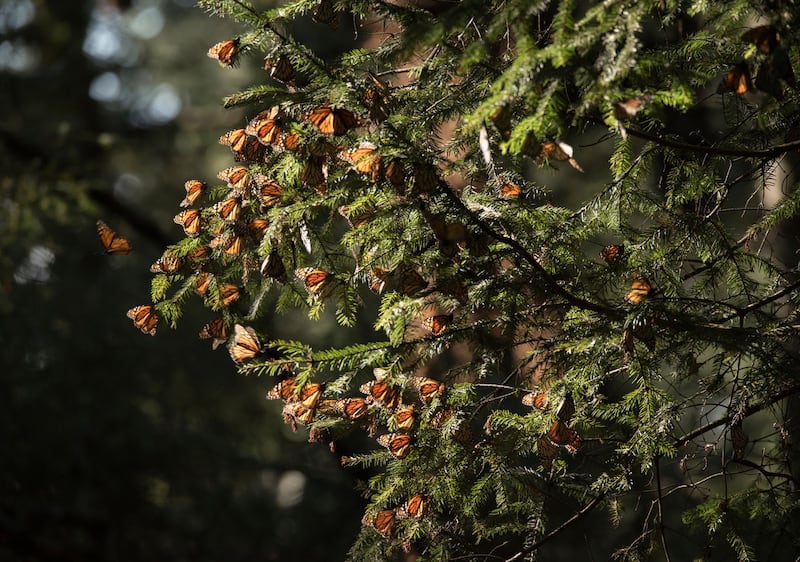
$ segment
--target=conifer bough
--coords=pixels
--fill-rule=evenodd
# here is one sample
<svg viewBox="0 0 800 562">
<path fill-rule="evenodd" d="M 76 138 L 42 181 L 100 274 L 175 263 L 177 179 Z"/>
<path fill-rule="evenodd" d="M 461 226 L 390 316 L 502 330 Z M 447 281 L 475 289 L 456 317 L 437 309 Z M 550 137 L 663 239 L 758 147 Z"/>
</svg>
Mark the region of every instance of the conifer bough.
<svg viewBox="0 0 800 562">
<path fill-rule="evenodd" d="M 192 290 L 218 315 L 200 334 L 226 344 L 241 373 L 263 375 L 270 397 L 284 401 L 285 422 L 310 428 L 311 440 L 335 442 L 356 431 L 373 436 L 375 448 L 341 458 L 343 465 L 370 469 L 364 525 L 351 550 L 352 560 L 506 560 L 566 558 L 688 560 L 712 549 L 718 559 L 789 559 L 798 549 L 797 500 L 797 288 L 796 236 L 785 226 L 797 216 L 800 190 L 796 189 L 798 26 L 798 9 L 789 2 L 477 1 L 295 1 L 274 9 L 238 0 L 202 0 L 207 11 L 239 21 L 242 34 L 216 43 L 207 54 L 227 67 L 263 57 L 264 81 L 227 98 L 225 106 L 245 105 L 252 121 L 219 137 L 234 159 L 215 184 L 190 179 L 176 220 L 186 234 L 153 269 L 151 318 L 175 325 Z M 315 321 L 328 306 L 342 327 L 370 322 L 379 334 L 340 348 L 316 349 L 306 342 L 283 339 L 260 320 L 267 309 L 302 308 Z M 325 56 L 293 34 L 301 24 L 357 37 L 358 48 Z"/>
</svg>

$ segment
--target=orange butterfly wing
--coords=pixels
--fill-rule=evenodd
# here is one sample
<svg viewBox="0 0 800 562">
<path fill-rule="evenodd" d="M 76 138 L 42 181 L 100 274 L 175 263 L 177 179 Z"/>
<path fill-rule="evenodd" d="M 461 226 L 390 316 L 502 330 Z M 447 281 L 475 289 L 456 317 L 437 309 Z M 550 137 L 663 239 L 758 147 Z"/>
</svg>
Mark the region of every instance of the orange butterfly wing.
<svg viewBox="0 0 800 562">
<path fill-rule="evenodd" d="M 158 321 L 158 317 L 153 306 L 148 305 L 140 305 L 128 310 L 127 317 L 133 320 L 134 326 L 138 328 L 144 333 L 152 336 L 156 333 Z"/>
<path fill-rule="evenodd" d="M 236 364 L 241 364 L 258 356 L 261 352 L 261 347 L 257 335 L 253 329 L 249 327 L 245 327 L 239 324 L 235 324 L 234 329 L 234 337 L 229 352 L 232 359 Z"/>
<path fill-rule="evenodd" d="M 226 342 L 229 335 L 229 331 L 227 326 L 223 317 L 220 316 L 204 326 L 199 333 L 199 337 L 202 339 L 206 339 L 213 338 L 212 345 L 212 349 L 216 350 L 220 345 Z"/>
<path fill-rule="evenodd" d="M 203 194 L 206 188 L 206 184 L 198 180 L 187 180 L 185 184 L 186 197 L 180 202 L 180 207 L 187 207 L 193 205 Z"/>
<path fill-rule="evenodd" d="M 114 231 L 103 221 L 98 219 L 97 223 L 96 223 L 98 235 L 106 253 L 110 255 L 127 254 L 131 252 L 132 248 L 127 240 L 119 235 Z"/>
<path fill-rule="evenodd" d="M 377 442 L 388 449 L 391 454 L 396 458 L 401 459 L 407 456 L 411 449 L 412 443 L 412 439 L 411 435 L 404 433 L 391 433 L 382 435 L 377 438 Z"/>
<path fill-rule="evenodd" d="M 649 281 L 643 277 L 638 277 L 633 280 L 629 292 L 625 295 L 625 299 L 628 303 L 636 305 L 640 303 L 651 294 L 652 287 Z"/>
<path fill-rule="evenodd" d="M 296 270 L 296 276 L 303 281 L 305 288 L 310 295 L 322 297 L 329 283 L 332 279 L 332 274 L 323 270 L 317 269 L 311 267 L 301 268 Z"/>
</svg>

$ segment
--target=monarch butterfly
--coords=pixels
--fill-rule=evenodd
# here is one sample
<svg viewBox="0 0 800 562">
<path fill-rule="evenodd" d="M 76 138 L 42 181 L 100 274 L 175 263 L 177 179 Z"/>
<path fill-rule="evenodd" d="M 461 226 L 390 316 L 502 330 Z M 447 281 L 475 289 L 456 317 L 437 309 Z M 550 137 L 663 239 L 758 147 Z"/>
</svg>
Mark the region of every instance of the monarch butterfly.
<svg viewBox="0 0 800 562">
<path fill-rule="evenodd" d="M 354 420 L 358 420 L 368 416 L 369 412 L 368 405 L 365 399 L 361 398 L 344 398 L 335 402 L 334 409 L 347 419 Z"/>
<path fill-rule="evenodd" d="M 236 191 L 237 195 L 243 193 L 249 185 L 251 180 L 248 168 L 245 166 L 239 165 L 224 169 L 217 174 L 218 179 L 226 182 L 230 188 Z"/>
<path fill-rule="evenodd" d="M 273 106 L 272 108 L 262 111 L 253 118 L 249 122 L 245 129 L 246 133 L 255 137 L 261 144 L 267 146 L 279 144 L 281 131 L 279 119 L 280 110 L 280 106 Z"/>
<path fill-rule="evenodd" d="M 208 51 L 207 56 L 217 60 L 221 66 L 225 66 L 229 67 L 235 64 L 239 53 L 239 39 L 235 38 L 219 42 L 212 46 Z"/>
<path fill-rule="evenodd" d="M 420 519 L 428 513 L 430 507 L 428 498 L 420 493 L 417 493 L 404 503 L 401 507 L 397 509 L 397 517 L 403 517 L 410 516 L 417 519 Z"/>
<path fill-rule="evenodd" d="M 274 207 L 280 205 L 282 195 L 284 190 L 281 185 L 265 176 L 264 174 L 258 173 L 253 178 L 255 184 L 258 190 L 257 195 L 262 207 Z"/>
<path fill-rule="evenodd" d="M 397 430 L 406 431 L 411 430 L 416 421 L 415 409 L 415 405 L 410 405 L 406 406 L 401 406 L 397 408 L 390 419 L 390 423 L 393 429 Z"/>
<path fill-rule="evenodd" d="M 370 270 L 368 274 L 368 279 L 369 289 L 374 293 L 380 295 L 384 290 L 390 273 L 386 268 L 377 267 Z"/>
<path fill-rule="evenodd" d="M 427 404 L 429 403 L 439 396 L 444 392 L 445 386 L 443 383 L 434 379 L 422 376 L 413 376 L 411 380 L 412 385 L 416 388 L 422 401 Z"/>
<path fill-rule="evenodd" d="M 763 25 L 750 29 L 741 36 L 741 40 L 754 44 L 760 53 L 767 55 L 774 51 L 777 46 L 778 40 L 775 28 L 770 25 Z"/>
<path fill-rule="evenodd" d="M 155 335 L 157 329 L 158 317 L 153 306 L 147 305 L 139 305 L 127 311 L 127 317 L 133 320 L 134 326 L 138 328 L 144 333 L 153 336 Z"/>
<path fill-rule="evenodd" d="M 243 128 L 232 130 L 225 133 L 219 137 L 219 144 L 225 145 L 230 147 L 232 151 L 237 152 L 241 151 L 247 140 L 247 135 Z"/>
<path fill-rule="evenodd" d="M 237 197 L 229 197 L 213 205 L 211 209 L 225 221 L 229 223 L 237 222 L 241 211 L 241 200 Z"/>
<path fill-rule="evenodd" d="M 407 176 L 404 164 L 401 160 L 396 158 L 394 159 L 390 159 L 386 165 L 384 171 L 384 175 L 391 185 L 398 189 L 404 186 L 406 182 Z"/>
<path fill-rule="evenodd" d="M 208 246 L 200 246 L 190 251 L 186 256 L 190 265 L 194 268 L 196 268 L 209 258 L 211 251 Z"/>
<path fill-rule="evenodd" d="M 625 301 L 631 304 L 636 305 L 642 302 L 651 293 L 652 287 L 650 283 L 646 278 L 639 276 L 633 280 L 629 291 L 625 296 Z"/>
<path fill-rule="evenodd" d="M 170 253 L 166 253 L 150 266 L 150 272 L 157 273 L 173 274 L 179 271 L 183 261 L 177 256 Z"/>
<path fill-rule="evenodd" d="M 311 267 L 298 268 L 295 272 L 297 278 L 303 281 L 305 289 L 310 295 L 321 298 L 325 296 L 330 288 L 329 283 L 333 280 L 333 275 L 329 272 Z"/>
<path fill-rule="evenodd" d="M 315 408 L 317 405 L 322 395 L 323 385 L 316 383 L 308 383 L 297 394 L 292 397 L 301 403 L 307 408 Z"/>
<path fill-rule="evenodd" d="M 295 393 L 296 379 L 292 377 L 279 381 L 267 394 L 267 399 L 282 399 L 286 401 L 290 400 Z"/>
<path fill-rule="evenodd" d="M 199 338 L 204 339 L 213 338 L 212 345 L 212 349 L 215 350 L 222 344 L 226 343 L 229 335 L 229 331 L 224 319 L 222 316 L 221 316 L 204 325 L 199 334 Z"/>
<path fill-rule="evenodd" d="M 748 68 L 745 62 L 741 62 L 729 70 L 724 76 L 717 90 L 717 93 L 733 92 L 739 95 L 744 94 L 751 90 L 751 82 Z"/>
<path fill-rule="evenodd" d="M 600 252 L 600 256 L 608 265 L 612 267 L 618 264 L 621 259 L 624 255 L 624 245 L 610 245 L 603 248 Z"/>
<path fill-rule="evenodd" d="M 655 335 L 652 324 L 652 318 L 637 319 L 634 322 L 632 326 L 626 329 L 623 335 L 623 347 L 626 353 L 626 357 L 634 351 L 633 337 L 643 342 L 649 351 L 654 351 L 656 346 Z"/>
<path fill-rule="evenodd" d="M 421 276 L 418 272 L 410 268 L 405 268 L 401 274 L 400 281 L 399 292 L 406 296 L 413 296 L 428 288 L 428 281 Z"/>
<path fill-rule="evenodd" d="M 105 253 L 110 255 L 127 254 L 131 252 L 132 248 L 127 240 L 119 235 L 114 231 L 103 221 L 98 219 L 96 224 L 97 230 L 100 240 L 105 250 Z"/>
<path fill-rule="evenodd" d="M 197 237 L 200 233 L 201 222 L 200 217 L 200 211 L 196 209 L 187 209 L 175 215 L 173 219 L 173 222 L 181 226 L 188 237 Z"/>
<path fill-rule="evenodd" d="M 206 295 L 212 276 L 209 272 L 202 272 L 197 276 L 196 280 L 195 289 L 195 293 L 202 297 Z"/>
<path fill-rule="evenodd" d="M 575 454 L 583 442 L 577 432 L 561 420 L 555 420 L 547 434 L 548 439 L 555 445 L 562 446 L 568 450 L 571 454 Z"/>
<path fill-rule="evenodd" d="M 648 103 L 652 100 L 652 96 L 648 95 L 643 96 L 638 96 L 619 101 L 613 104 L 614 117 L 619 121 L 624 121 L 633 117 Z"/>
<path fill-rule="evenodd" d="M 431 418 L 429 422 L 430 425 L 435 428 L 441 428 L 455 413 L 453 408 L 445 408 L 437 411 Z"/>
<path fill-rule="evenodd" d="M 285 404 L 282 411 L 283 417 L 285 422 L 291 424 L 295 432 L 297 421 L 303 424 L 307 424 L 311 422 L 316 412 L 316 409 L 307 407 L 299 402 L 290 402 Z"/>
<path fill-rule="evenodd" d="M 290 86 L 294 87 L 295 83 L 295 71 L 289 59 L 286 55 L 279 55 L 276 60 L 272 57 L 267 57 L 265 60 L 264 69 L 270 72 L 270 76 L 274 79 Z"/>
<path fill-rule="evenodd" d="M 241 287 L 231 284 L 224 284 L 219 288 L 219 292 L 221 301 L 223 307 L 228 307 L 234 302 L 239 299 L 242 293 Z"/>
<path fill-rule="evenodd" d="M 540 436 L 537 440 L 537 452 L 541 465 L 548 470 L 552 467 L 552 462 L 558 455 L 559 447 L 554 444 L 545 436 Z"/>
<path fill-rule="evenodd" d="M 384 510 L 379 512 L 374 517 L 367 513 L 362 520 L 363 525 L 372 527 L 381 535 L 388 538 L 392 535 L 395 523 L 395 510 Z"/>
<path fill-rule="evenodd" d="M 232 256 L 240 255 L 242 242 L 242 237 L 232 233 L 228 233 L 215 237 L 209 244 L 210 248 L 215 248 L 221 245 L 225 254 Z"/>
<path fill-rule="evenodd" d="M 500 195 L 504 198 L 515 199 L 520 197 L 522 193 L 521 188 L 516 184 L 512 182 L 505 182 L 500 189 Z"/>
<path fill-rule="evenodd" d="M 414 181 L 414 186 L 411 193 L 415 195 L 430 193 L 434 192 L 440 183 L 440 179 L 437 173 L 436 168 L 429 164 L 418 163 L 413 166 L 412 173 Z"/>
<path fill-rule="evenodd" d="M 548 399 L 546 392 L 535 390 L 526 394 L 522 398 L 522 404 L 538 410 L 543 410 L 547 407 Z"/>
<path fill-rule="evenodd" d="M 247 225 L 248 230 L 251 232 L 258 241 L 262 240 L 266 233 L 269 223 L 268 219 L 258 218 L 253 218 Z"/>
<path fill-rule="evenodd" d="M 263 262 L 260 269 L 262 275 L 274 279 L 282 284 L 286 284 L 286 271 L 284 263 L 277 250 L 273 248 Z"/>
<path fill-rule="evenodd" d="M 374 122 L 381 122 L 387 119 L 389 114 L 389 89 L 388 85 L 371 72 L 368 72 L 368 76 L 373 85 L 367 89 L 364 97 L 365 105 L 368 107 L 370 119 Z"/>
<path fill-rule="evenodd" d="M 187 180 L 184 185 L 186 193 L 186 197 L 180 202 L 180 207 L 187 207 L 193 205 L 203 194 L 207 186 L 205 183 L 195 179 Z"/>
<path fill-rule="evenodd" d="M 377 182 L 382 170 L 382 155 L 377 150 L 377 146 L 370 142 L 365 141 L 360 143 L 358 148 L 351 150 L 344 151 L 339 153 L 339 158 L 351 164 L 358 173 L 369 175 L 372 182 Z"/>
<path fill-rule="evenodd" d="M 566 161 L 579 172 L 585 172 L 573 157 L 573 150 L 572 146 L 560 141 L 556 140 L 554 141 L 548 141 L 543 144 L 536 159 L 540 165 L 551 158 L 558 161 Z"/>
<path fill-rule="evenodd" d="M 303 116 L 303 118 L 319 128 L 323 134 L 332 135 L 341 135 L 358 125 L 358 121 L 355 115 L 351 112 L 345 109 L 334 108 L 326 105 L 311 112 Z"/>
<path fill-rule="evenodd" d="M 328 176 L 328 165 L 324 156 L 311 156 L 303 168 L 300 175 L 301 182 L 323 193 Z"/>
<path fill-rule="evenodd" d="M 377 438 L 377 442 L 388 449 L 391 454 L 397 459 L 401 459 L 407 456 L 411 449 L 412 441 L 411 435 L 406 433 L 390 433 L 388 434 L 381 435 Z"/>
<path fill-rule="evenodd" d="M 399 405 L 401 396 L 400 389 L 383 381 L 374 380 L 366 383 L 360 386 L 360 391 L 367 395 L 366 402 L 369 404 L 374 403 L 387 409 L 392 410 Z"/>
<path fill-rule="evenodd" d="M 748 435 L 743 430 L 741 419 L 740 420 L 731 425 L 731 439 L 734 455 L 734 459 L 741 460 L 744 458 L 745 448 L 749 441 Z"/>
<path fill-rule="evenodd" d="M 237 364 L 241 364 L 258 356 L 262 350 L 256 332 L 250 327 L 245 327 L 237 323 L 234 327 L 234 336 L 229 351 L 232 360 Z"/>
<path fill-rule="evenodd" d="M 445 332 L 452 323 L 453 319 L 453 314 L 439 314 L 437 315 L 428 316 L 423 319 L 423 326 L 430 330 L 434 336 L 438 336 Z"/>
</svg>

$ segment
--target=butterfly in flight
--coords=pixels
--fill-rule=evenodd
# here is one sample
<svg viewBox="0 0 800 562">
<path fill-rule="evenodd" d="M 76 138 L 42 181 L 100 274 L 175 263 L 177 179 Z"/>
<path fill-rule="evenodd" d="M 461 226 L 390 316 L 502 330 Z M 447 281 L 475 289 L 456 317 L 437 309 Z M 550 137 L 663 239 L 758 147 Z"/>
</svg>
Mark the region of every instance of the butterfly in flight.
<svg viewBox="0 0 800 562">
<path fill-rule="evenodd" d="M 257 334 L 252 328 L 243 326 L 239 324 L 235 324 L 234 329 L 234 337 L 231 345 L 229 349 L 230 356 L 235 363 L 241 364 L 258 356 L 261 352 L 261 346 Z"/>
<path fill-rule="evenodd" d="M 110 255 L 127 254 L 131 252 L 132 248 L 126 239 L 120 236 L 114 231 L 102 220 L 98 220 L 96 224 L 97 226 L 97 231 L 101 242 L 105 250 L 105 253 Z"/>
<path fill-rule="evenodd" d="M 153 306 L 149 305 L 140 305 L 128 310 L 127 317 L 133 320 L 134 326 L 141 330 L 144 333 L 152 336 L 156 333 L 158 321 L 158 317 Z"/>
</svg>

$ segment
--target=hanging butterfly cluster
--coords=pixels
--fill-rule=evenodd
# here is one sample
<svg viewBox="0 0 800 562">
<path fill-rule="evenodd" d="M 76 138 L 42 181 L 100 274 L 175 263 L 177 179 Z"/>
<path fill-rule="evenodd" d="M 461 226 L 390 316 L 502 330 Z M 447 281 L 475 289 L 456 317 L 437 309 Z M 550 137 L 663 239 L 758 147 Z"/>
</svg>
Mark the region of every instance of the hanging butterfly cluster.
<svg viewBox="0 0 800 562">
<path fill-rule="evenodd" d="M 516 270 L 505 256 L 489 258 L 491 237 L 468 224 L 463 205 L 446 205 L 449 197 L 459 198 L 447 182 L 444 159 L 414 147 L 398 133 L 395 125 L 383 127 L 397 105 L 394 88 L 366 69 L 347 95 L 333 95 L 324 103 L 311 103 L 301 96 L 303 75 L 295 71 L 291 56 L 278 48 L 266 56 L 264 67 L 271 79 L 283 85 L 285 97 L 257 112 L 244 126 L 221 134 L 218 143 L 229 148 L 235 162 L 215 175 L 220 182 L 186 181 L 174 222 L 186 236 L 151 265 L 154 304 L 137 306 L 127 314 L 144 334 L 156 334 L 160 315 L 174 326 L 181 298 L 193 292 L 217 315 L 200 329 L 199 338 L 210 339 L 214 349 L 226 344 L 232 361 L 245 372 L 279 372 L 281 380 L 266 396 L 283 401 L 283 418 L 291 427 L 310 426 L 312 438 L 322 440 L 330 427 L 362 428 L 388 451 L 387 462 L 402 463 L 422 452 L 426 434 L 451 437 L 465 452 L 478 450 L 469 425 L 446 401 L 445 383 L 398 365 L 374 371 L 375 378 L 359 386 L 360 396 L 346 396 L 339 381 L 316 382 L 314 368 L 300 369 L 299 364 L 315 362 L 283 354 L 275 342 L 264 340 L 246 323 L 255 316 L 267 290 L 289 295 L 313 308 L 330 300 L 347 301 L 361 284 L 383 299 L 389 317 L 395 313 L 406 328 L 390 344 L 409 346 L 405 357 L 415 359 L 413 345 L 425 347 L 426 361 L 450 344 L 461 330 L 473 329 L 471 293 L 485 276 L 487 266 L 512 276 Z M 581 446 L 570 398 L 554 412 L 548 409 L 545 391 L 528 393 L 522 401 L 554 419 L 549 429 L 538 438 L 537 447 L 541 464 L 548 469 L 562 448 L 574 455 Z M 367 510 L 363 522 L 387 538 L 397 536 L 397 519 L 422 520 L 436 511 L 428 489 Z M 520 152 L 541 165 L 563 161 L 582 173 L 571 146 L 555 138 L 541 142 L 530 135 Z M 507 206 L 532 195 L 519 176 L 496 174 L 490 195 Z M 249 44 L 237 38 L 215 44 L 207 53 L 224 67 L 234 66 Z M 128 253 L 131 247 L 100 221 L 97 229 L 108 254 Z M 644 277 L 636 277 L 624 300 L 634 308 L 643 304 L 653 289 Z M 415 251 L 436 257 L 424 261 L 388 245 L 385 232 L 413 241 Z M 511 109 L 505 106 L 489 117 L 504 141 L 511 137 Z M 358 244 L 348 243 L 361 228 L 380 221 L 388 226 L 379 235 Z M 610 268 L 618 266 L 624 247 L 610 246 L 601 255 Z M 619 102 L 620 114 L 631 119 L 646 101 Z M 483 126 L 481 147 L 487 164 L 493 165 L 488 131 Z M 335 21 L 322 8 L 331 2 L 321 1 L 317 21 Z M 632 336 L 649 343 L 644 328 L 631 327 Z M 167 297 L 169 287 L 182 283 L 173 296 Z M 328 244 L 330 236 L 339 236 L 339 245 Z M 398 150 L 400 140 L 411 148 Z M 297 256 L 302 247 L 309 258 Z M 382 143 L 385 134 L 392 142 Z"/>
</svg>

